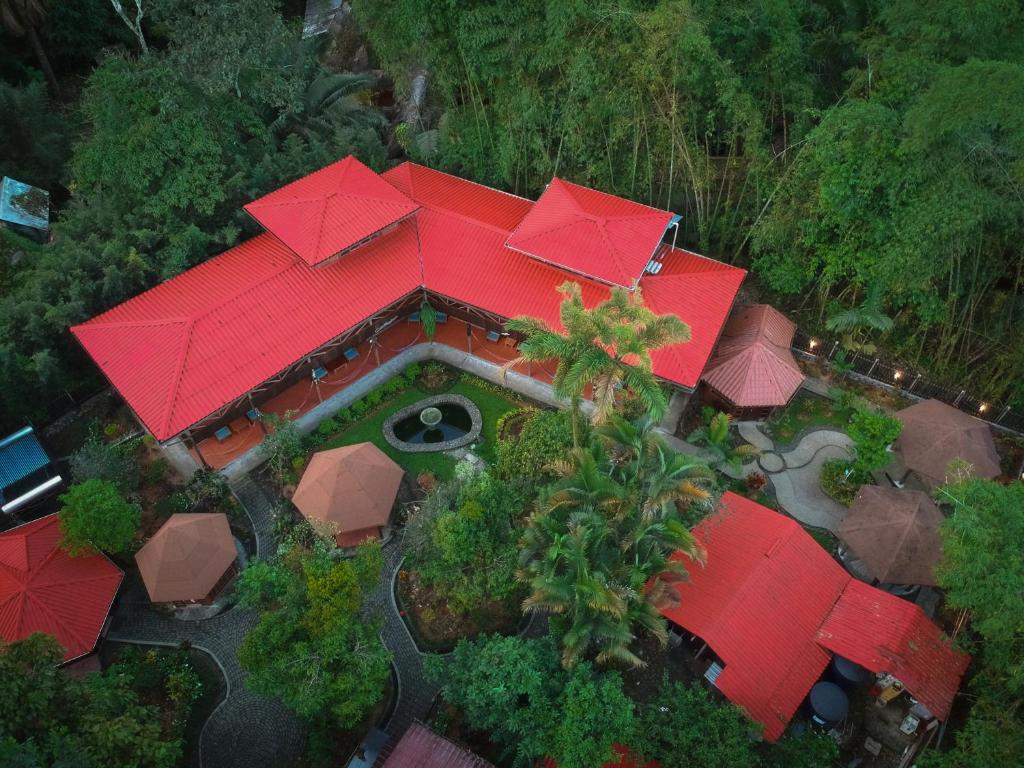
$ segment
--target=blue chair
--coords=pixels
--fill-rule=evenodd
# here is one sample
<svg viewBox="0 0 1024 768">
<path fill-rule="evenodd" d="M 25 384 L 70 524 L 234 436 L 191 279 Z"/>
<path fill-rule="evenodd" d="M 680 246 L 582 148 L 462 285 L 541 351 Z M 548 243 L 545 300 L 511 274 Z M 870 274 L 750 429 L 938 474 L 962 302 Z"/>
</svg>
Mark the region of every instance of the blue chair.
<svg viewBox="0 0 1024 768">
<path fill-rule="evenodd" d="M 325 367 L 320 366 L 313 369 L 312 373 L 312 377 L 314 381 L 318 381 L 325 378 L 328 372 Z"/>
<path fill-rule="evenodd" d="M 407 322 L 416 323 L 420 322 L 421 317 L 419 311 L 410 314 L 407 319 Z"/>
<path fill-rule="evenodd" d="M 249 409 L 246 413 L 246 417 L 251 424 L 254 424 L 259 421 L 262 415 L 258 408 L 253 408 Z"/>
<path fill-rule="evenodd" d="M 436 312 L 436 323 L 441 324 L 446 323 L 448 319 L 447 313 L 441 312 Z"/>
<path fill-rule="evenodd" d="M 489 331 L 486 335 L 487 339 L 492 342 L 498 342 L 500 339 L 500 333 L 496 331 Z"/>
<path fill-rule="evenodd" d="M 219 442 L 223 442 L 233 434 L 229 426 L 225 425 L 215 431 L 214 435 Z"/>
<path fill-rule="evenodd" d="M 343 351 L 344 356 L 347 361 L 351 361 L 355 359 L 359 356 L 359 351 L 355 348 L 349 348 Z"/>
</svg>

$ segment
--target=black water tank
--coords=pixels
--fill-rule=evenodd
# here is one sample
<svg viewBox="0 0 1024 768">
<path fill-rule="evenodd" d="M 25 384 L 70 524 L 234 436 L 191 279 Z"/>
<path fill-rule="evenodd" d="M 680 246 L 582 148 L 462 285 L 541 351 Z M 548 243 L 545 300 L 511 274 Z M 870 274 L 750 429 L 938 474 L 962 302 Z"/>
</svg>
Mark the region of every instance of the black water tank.
<svg viewBox="0 0 1024 768">
<path fill-rule="evenodd" d="M 828 679 L 846 690 L 850 690 L 866 682 L 870 676 L 869 671 L 861 666 L 843 657 L 835 655 L 829 667 Z"/>
<path fill-rule="evenodd" d="M 808 699 L 812 722 L 824 728 L 830 728 L 844 720 L 848 714 L 849 706 L 847 695 L 839 686 L 831 682 L 823 681 L 817 683 L 811 690 Z"/>
</svg>

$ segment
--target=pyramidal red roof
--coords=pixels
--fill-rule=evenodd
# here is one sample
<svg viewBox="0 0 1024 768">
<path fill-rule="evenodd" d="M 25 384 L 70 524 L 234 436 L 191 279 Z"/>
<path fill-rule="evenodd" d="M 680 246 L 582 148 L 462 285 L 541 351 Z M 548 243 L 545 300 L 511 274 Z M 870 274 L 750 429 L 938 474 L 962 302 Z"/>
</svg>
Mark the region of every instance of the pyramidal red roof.
<svg viewBox="0 0 1024 768">
<path fill-rule="evenodd" d="M 725 664 L 714 685 L 764 727 L 765 739 L 775 742 L 831 659 L 833 651 L 875 672 L 890 672 L 903 681 L 908 691 L 940 718 L 947 714 L 969 658 L 952 647 L 920 608 L 853 579 L 796 521 L 729 491 L 722 498 L 720 512 L 698 525 L 694 532 L 708 553 L 706 567 L 690 566 L 690 581 L 678 585 L 680 605 L 662 611 L 667 618 L 704 639 Z"/>
<path fill-rule="evenodd" d="M 610 284 L 630 287 L 639 279 L 662 239 L 673 214 L 602 192 L 573 184 L 556 177 L 506 241 L 508 247 L 576 273 Z"/>
<path fill-rule="evenodd" d="M 419 207 L 414 214 L 339 258 L 312 267 L 271 234 L 262 234 L 70 330 L 155 437 L 163 442 L 194 425 L 384 308 L 422 288 L 499 316 L 534 315 L 559 328 L 559 285 L 572 278 L 581 284 L 585 301 L 590 306 L 609 296 L 608 285 L 575 275 L 506 247 L 505 241 L 534 204 L 528 200 L 411 163 L 404 163 L 375 179 Z M 730 310 L 746 271 L 683 250 L 665 247 L 659 274 L 645 274 L 639 283 L 648 305 L 658 313 L 675 313 L 691 327 L 692 341 L 657 351 L 653 356 L 655 374 L 687 388 L 695 386 Z"/>
<path fill-rule="evenodd" d="M 770 305 L 760 304 L 746 307 L 735 312 L 726 325 L 714 356 L 709 363 L 702 377 L 705 382 L 735 405 L 741 407 L 760 407 L 786 405 L 802 384 L 805 377 L 792 355 L 791 347 L 796 325 Z"/>
<path fill-rule="evenodd" d="M 61 538 L 58 517 L 54 514 L 20 526 L 0 534 L 0 635 L 8 642 L 23 639 L 36 632 L 52 634 L 66 650 L 64 660 L 69 661 L 89 653 L 93 650 L 123 576 L 122 572 L 101 554 L 73 558 L 59 546 Z"/>
<path fill-rule="evenodd" d="M 414 212 L 416 204 L 351 155 L 343 159 L 255 200 L 244 207 L 263 227 L 311 265 L 315 265 L 361 242 L 365 239 Z"/>
</svg>

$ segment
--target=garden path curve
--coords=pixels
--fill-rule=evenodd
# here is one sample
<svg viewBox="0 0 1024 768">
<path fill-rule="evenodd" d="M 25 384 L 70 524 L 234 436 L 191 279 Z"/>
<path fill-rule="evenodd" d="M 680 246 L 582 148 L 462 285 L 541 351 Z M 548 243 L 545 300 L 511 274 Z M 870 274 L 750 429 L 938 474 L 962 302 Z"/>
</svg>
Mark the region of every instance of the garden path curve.
<svg viewBox="0 0 1024 768">
<path fill-rule="evenodd" d="M 221 669 L 226 683 L 225 697 L 204 724 L 193 764 L 203 768 L 248 768 L 255 766 L 274 768 L 292 765 L 306 748 L 305 728 L 301 721 L 278 699 L 256 695 L 244 687 L 245 672 L 237 660 L 237 648 L 258 619 L 257 612 L 236 607 L 209 619 L 198 621 L 181 621 L 164 617 L 151 610 L 141 580 L 126 585 L 114 614 L 108 640 L 146 645 L 177 646 L 184 642 L 209 654 Z M 276 544 L 273 529 L 273 505 L 264 492 L 247 474 L 232 484 L 232 489 L 251 520 L 256 538 L 258 555 L 268 555 Z"/>
</svg>

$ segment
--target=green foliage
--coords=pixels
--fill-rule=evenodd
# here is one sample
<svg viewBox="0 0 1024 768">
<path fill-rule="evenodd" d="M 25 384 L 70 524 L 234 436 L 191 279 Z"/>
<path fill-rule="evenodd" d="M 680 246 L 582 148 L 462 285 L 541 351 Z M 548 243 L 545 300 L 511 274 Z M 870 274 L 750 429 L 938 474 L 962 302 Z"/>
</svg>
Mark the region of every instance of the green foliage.
<svg viewBox="0 0 1024 768">
<path fill-rule="evenodd" d="M 595 672 L 587 663 L 578 664 L 570 672 L 560 668 L 557 647 L 550 637 L 534 640 L 495 636 L 460 642 L 449 658 L 433 657 L 427 661 L 428 674 L 442 685 L 442 698 L 461 709 L 473 729 L 486 731 L 514 766 L 530 766 L 543 757 L 551 757 L 562 768 L 592 768 L 611 759 L 613 743 L 629 743 L 633 732 L 633 704 L 623 692 L 619 674 Z"/>
<path fill-rule="evenodd" d="M 1024 554 L 1020 544 L 1024 539 L 1024 483 L 1018 482 L 1005 486 L 989 480 L 968 479 L 939 489 L 937 500 L 952 507 L 952 512 L 940 529 L 943 540 L 943 561 L 935 571 L 940 584 L 946 591 L 947 604 L 956 609 L 967 609 L 972 617 L 972 625 L 984 640 L 982 651 L 984 677 L 994 678 L 1002 688 L 1019 697 L 1024 694 L 1024 636 L 1021 632 L 1021 618 L 1024 614 Z"/>
<path fill-rule="evenodd" d="M 45 86 L 40 82 L 34 82 L 20 88 L 0 80 L 0 114 L 4 114 L 4 120 L 0 122 L 0 176 L 6 175 L 52 192 L 63 179 L 65 165 L 70 155 L 75 123 L 52 106 L 47 95 Z"/>
<path fill-rule="evenodd" d="M 390 676 L 390 655 L 379 638 L 377 625 L 360 614 L 363 593 L 378 582 L 382 560 L 378 543 L 361 546 L 355 559 L 339 560 L 332 557 L 331 546 L 315 541 L 311 549 L 293 540 L 285 543 L 273 561 L 254 563 L 242 573 L 237 588 L 240 605 L 260 610 L 260 619 L 243 641 L 238 651 L 239 661 L 248 673 L 245 684 L 256 693 L 279 697 L 300 716 L 328 729 L 347 729 L 357 726 L 382 698 Z"/>
<path fill-rule="evenodd" d="M 707 419 L 704 425 L 688 435 L 687 441 L 703 447 L 710 455 L 713 466 L 727 465 L 738 471 L 746 460 L 758 456 L 760 452 L 757 448 L 749 444 L 734 445 L 730 434 L 731 418 L 729 414 L 719 411 Z"/>
<path fill-rule="evenodd" d="M 871 473 L 888 465 L 892 457 L 886 448 L 899 437 L 902 430 L 902 423 L 897 419 L 873 407 L 863 406 L 855 410 L 847 431 L 854 444 L 855 456 L 852 466 L 853 472 L 852 477 L 863 482 L 870 482 Z"/>
<path fill-rule="evenodd" d="M 127 501 L 114 483 L 105 480 L 91 479 L 81 483 L 73 485 L 60 497 L 61 507 L 59 513 L 63 547 L 72 555 L 91 554 L 97 550 L 113 553 L 124 552 L 129 548 L 138 530 L 141 520 L 141 511 L 138 506 Z"/>
<path fill-rule="evenodd" d="M 713 700 L 705 687 L 699 684 L 685 685 L 679 682 L 671 683 L 665 677 L 656 696 L 645 704 L 638 719 L 636 746 L 642 748 L 644 759 L 655 760 L 664 768 L 718 768 L 723 765 L 732 768 L 754 768 L 759 764 L 751 739 L 751 723 L 737 706 Z"/>
<path fill-rule="evenodd" d="M 94 479 L 110 481 L 123 493 L 131 493 L 138 489 L 140 480 L 139 466 L 134 455 L 136 444 L 130 441 L 115 446 L 106 442 L 93 432 L 80 448 L 70 455 L 70 467 L 73 480 L 78 483 Z"/>
<path fill-rule="evenodd" d="M 485 473 L 479 473 L 469 478 L 440 485 L 432 491 L 422 508 L 407 524 L 405 535 L 408 548 L 406 567 L 418 573 L 423 581 L 445 597 L 454 611 L 470 613 L 481 610 L 492 601 L 507 601 L 521 592 L 515 580 L 520 523 L 531 500 L 523 490 Z"/>
<path fill-rule="evenodd" d="M 1019 710 L 1019 699 L 1015 705 L 1012 701 L 1000 701 L 987 694 L 974 704 L 967 722 L 955 735 L 953 746 L 947 753 L 930 750 L 923 753 L 917 763 L 920 768 L 988 768 L 992 766 L 1015 766 L 1024 764 L 1024 727 Z"/>
<path fill-rule="evenodd" d="M 552 626 L 561 639 L 563 665 L 570 667 L 588 655 L 603 663 L 642 664 L 642 660 L 630 649 L 637 633 L 643 629 L 664 643 L 668 635 L 659 608 L 678 598 L 673 585 L 688 575 L 683 561 L 669 557 L 678 551 L 697 561 L 703 556 L 682 515 L 714 508 L 715 473 L 699 459 L 671 451 L 657 436 L 650 421 L 634 425 L 615 416 L 608 424 L 595 429 L 596 438 L 589 449 L 574 449 L 570 460 L 559 466 L 564 478 L 543 492 L 522 538 L 521 573 L 531 592 L 523 607 L 546 610 L 558 615 Z"/>
<path fill-rule="evenodd" d="M 820 480 L 822 488 L 828 495 L 846 506 L 851 506 L 861 485 L 851 471 L 850 463 L 842 459 L 830 459 L 822 463 Z"/>
<path fill-rule="evenodd" d="M 4 704 L 0 704 L 0 760 L 4 765 L 35 766 L 79 766 L 93 768 L 129 764 L 141 768 L 172 768 L 181 762 L 183 727 L 201 690 L 199 679 L 183 653 L 162 655 L 140 650 L 127 654 L 103 673 L 92 673 L 82 678 L 73 677 L 56 668 L 64 653 L 51 636 L 37 633 L 24 640 L 8 644 L 0 642 L 0 691 Z M 142 702 L 161 701 L 161 706 Z"/>
<path fill-rule="evenodd" d="M 265 414 L 261 417 L 267 426 L 269 433 L 259 445 L 258 450 L 261 457 L 265 459 L 273 475 L 278 482 L 284 484 L 295 480 L 293 462 L 305 453 L 303 436 L 295 419 L 296 415 L 292 410 L 283 415 Z"/>
<path fill-rule="evenodd" d="M 824 733 L 809 730 L 798 736 L 787 734 L 775 744 L 769 747 L 763 763 L 763 768 L 838 768 L 840 764 L 839 748 L 835 739 Z"/>
<path fill-rule="evenodd" d="M 428 340 L 432 341 L 436 332 L 437 312 L 430 303 L 425 300 L 420 304 L 420 319 L 424 333 Z"/>
<path fill-rule="evenodd" d="M 572 446 L 572 415 L 565 410 L 552 411 L 527 408 L 508 412 L 499 421 L 497 427 L 499 438 L 496 449 L 495 476 L 507 480 L 519 479 L 539 484 L 552 477 L 551 465 L 555 461 L 566 458 Z M 505 430 L 511 430 L 511 434 L 505 434 Z"/>
</svg>

